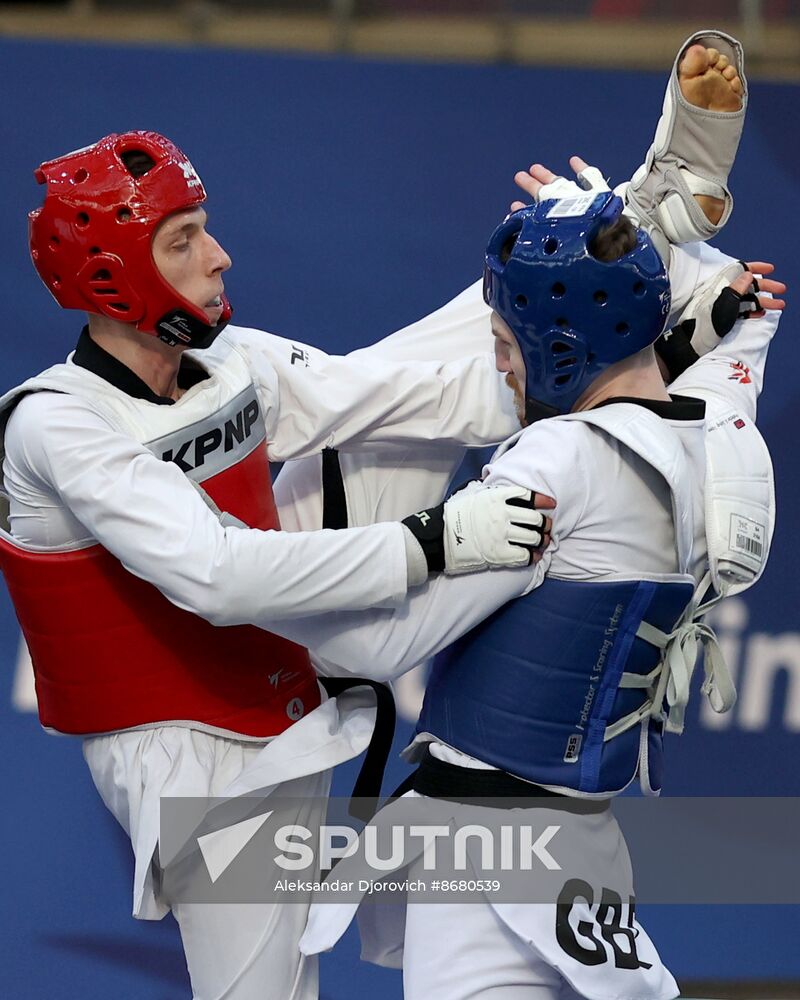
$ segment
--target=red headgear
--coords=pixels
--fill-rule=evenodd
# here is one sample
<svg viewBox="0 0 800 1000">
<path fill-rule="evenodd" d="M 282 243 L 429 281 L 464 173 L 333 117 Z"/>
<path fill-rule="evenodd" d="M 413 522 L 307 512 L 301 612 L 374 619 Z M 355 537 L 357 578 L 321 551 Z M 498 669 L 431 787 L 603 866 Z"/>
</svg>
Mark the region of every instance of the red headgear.
<svg viewBox="0 0 800 1000">
<path fill-rule="evenodd" d="M 177 293 L 159 273 L 152 256 L 152 237 L 160 222 L 172 213 L 201 204 L 206 198 L 205 190 L 191 163 L 176 145 L 158 133 L 138 131 L 109 135 L 93 145 L 42 164 L 34 173 L 39 184 L 48 184 L 43 206 L 29 213 L 30 250 L 35 269 L 60 306 L 101 314 L 148 332 L 173 345 L 206 346 L 227 323 L 233 310 L 223 296 L 223 313 L 217 325 L 210 326 L 205 312 Z"/>
</svg>

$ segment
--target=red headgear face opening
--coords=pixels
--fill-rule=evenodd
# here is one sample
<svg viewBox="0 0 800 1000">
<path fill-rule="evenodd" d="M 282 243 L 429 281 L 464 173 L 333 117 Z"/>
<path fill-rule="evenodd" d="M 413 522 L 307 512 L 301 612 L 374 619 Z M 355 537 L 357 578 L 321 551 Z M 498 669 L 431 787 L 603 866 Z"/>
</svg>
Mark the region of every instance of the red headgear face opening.
<svg viewBox="0 0 800 1000">
<path fill-rule="evenodd" d="M 212 327 L 205 312 L 177 293 L 162 277 L 152 257 L 152 241 L 156 228 L 169 215 L 202 204 L 206 198 L 205 190 L 191 163 L 178 147 L 158 133 L 140 131 L 109 135 L 93 145 L 42 164 L 34 173 L 39 183 L 48 185 L 43 206 L 29 213 L 30 252 L 35 268 L 59 305 L 104 315 L 152 334 L 173 345 L 206 346 L 229 321 L 232 309 L 224 296 L 222 318 Z"/>
</svg>

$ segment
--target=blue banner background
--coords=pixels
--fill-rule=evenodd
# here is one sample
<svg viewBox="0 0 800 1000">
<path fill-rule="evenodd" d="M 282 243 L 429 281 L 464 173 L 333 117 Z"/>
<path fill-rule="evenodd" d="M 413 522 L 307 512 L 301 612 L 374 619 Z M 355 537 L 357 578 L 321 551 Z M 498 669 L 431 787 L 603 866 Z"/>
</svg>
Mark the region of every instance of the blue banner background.
<svg viewBox="0 0 800 1000">
<path fill-rule="evenodd" d="M 4 80 L 1 230 L 6 244 L 0 283 L 7 308 L 2 390 L 63 357 L 75 342 L 81 318 L 55 309 L 27 260 L 25 211 L 41 197 L 31 171 L 41 160 L 91 142 L 107 132 L 143 127 L 165 132 L 189 152 L 210 193 L 210 228 L 235 259 L 227 284 L 238 321 L 343 352 L 378 338 L 441 304 L 478 275 L 485 239 L 513 196 L 512 173 L 536 159 L 565 170 L 567 156 L 578 151 L 617 180 L 630 176 L 650 141 L 661 103 L 665 74 L 401 63 L 204 50 L 106 47 L 1 41 Z M 0 815 L 3 884 L 0 896 L 0 994 L 19 1000 L 49 997 L 173 1000 L 190 994 L 174 923 L 142 924 L 130 920 L 130 847 L 93 790 L 76 741 L 45 737 L 15 686 L 19 633 L 5 592 L 0 598 L 0 751 L 5 799 Z M 694 704 L 684 738 L 670 740 L 667 794 L 797 795 L 800 791 L 796 749 L 800 730 L 800 637 L 796 531 L 800 502 L 795 440 L 797 417 L 795 319 L 791 312 L 771 357 L 760 423 L 775 455 L 780 521 L 771 563 L 760 587 L 727 610 L 721 628 L 740 682 L 740 703 L 719 729 Z M 783 278 L 793 283 L 800 212 L 796 174 L 799 148 L 793 125 L 800 111 L 800 89 L 789 84 L 753 84 L 750 117 L 732 179 L 738 206 L 719 245 L 742 258 L 773 260 Z M 730 979 L 800 978 L 797 908 L 642 907 L 642 916 L 676 976 Z M 400 975 L 359 964 L 352 933 L 341 950 L 323 960 L 323 997 L 342 1000 L 353 995 L 400 997 Z M 410 715 L 420 692 L 412 677 L 401 690 L 401 708 Z M 714 851 L 713 843 L 676 845 L 676 851 Z M 345 767 L 336 782 L 343 793 L 354 769 Z M 389 779 L 399 781 L 405 771 L 395 762 Z"/>
</svg>

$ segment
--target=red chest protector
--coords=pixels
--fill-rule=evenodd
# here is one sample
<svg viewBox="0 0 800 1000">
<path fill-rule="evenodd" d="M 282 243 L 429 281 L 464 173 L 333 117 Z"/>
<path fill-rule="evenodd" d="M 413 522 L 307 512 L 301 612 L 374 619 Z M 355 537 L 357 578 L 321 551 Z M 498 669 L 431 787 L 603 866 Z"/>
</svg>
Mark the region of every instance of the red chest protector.
<svg viewBox="0 0 800 1000">
<path fill-rule="evenodd" d="M 0 536 L 0 564 L 33 662 L 40 719 L 43 726 L 68 734 L 94 734 L 171 721 L 193 722 L 252 737 L 274 737 L 321 703 L 318 685 L 306 649 L 253 626 L 215 627 L 203 619 L 172 604 L 154 586 L 127 572 L 115 557 L 99 544 L 73 551 L 48 553 L 27 551 L 4 532 Z M 185 468 L 220 508 L 256 529 L 280 528 L 272 493 L 262 418 L 252 388 L 235 414 L 227 407 L 203 421 L 203 429 L 187 428 L 182 441 L 162 439 L 153 451 Z"/>
</svg>

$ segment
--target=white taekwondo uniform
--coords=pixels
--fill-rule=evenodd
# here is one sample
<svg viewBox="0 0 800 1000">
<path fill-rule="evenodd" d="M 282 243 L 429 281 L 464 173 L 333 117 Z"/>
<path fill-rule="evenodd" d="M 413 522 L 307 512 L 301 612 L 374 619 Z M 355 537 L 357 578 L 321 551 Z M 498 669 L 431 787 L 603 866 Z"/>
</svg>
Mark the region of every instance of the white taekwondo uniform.
<svg viewBox="0 0 800 1000">
<path fill-rule="evenodd" d="M 753 427 L 768 347 L 780 316 L 769 312 L 761 318 L 738 322 L 719 348 L 696 363 L 669 387 L 674 396 L 694 398 L 651 406 L 661 421 L 632 400 L 604 406 L 588 415 L 571 415 L 539 422 L 517 435 L 513 447 L 503 446 L 485 470 L 485 483 L 514 483 L 556 498 L 552 546 L 529 572 L 496 571 L 483 577 L 432 580 L 399 609 L 350 612 L 276 624 L 276 631 L 308 646 L 330 671 L 346 669 L 389 680 L 446 647 L 504 605 L 535 590 L 545 581 L 692 580 L 699 585 L 708 569 L 705 479 L 709 455 L 735 463 L 748 438 L 755 450 L 744 457 L 753 458 L 766 543 L 772 530 L 770 461 Z M 642 964 L 630 969 L 614 967 L 611 955 L 601 971 L 564 952 L 557 940 L 553 907 L 495 903 L 413 905 L 389 918 L 386 908 L 364 907 L 360 916 L 364 957 L 392 966 L 403 964 L 407 1000 L 436 996 L 438 1000 L 463 1000 L 474 995 L 509 998 L 586 996 L 598 1000 L 621 1000 L 634 997 L 662 1000 L 678 995 L 676 985 L 641 927 L 636 926 L 636 947 Z M 356 911 L 357 904 L 315 905 L 302 946 L 309 954 L 332 947 Z M 671 472 L 648 453 L 647 434 L 637 454 L 618 428 L 628 422 L 657 432 L 663 422 L 666 442 L 680 440 L 683 454 Z M 390 479 L 387 470 L 353 472 L 343 463 L 348 503 L 367 520 L 363 497 L 379 497 L 383 516 L 393 516 L 379 478 Z M 461 767 L 486 769 L 477 751 L 469 757 L 423 732 L 410 753 L 415 760 L 426 742 L 435 758 Z M 700 281 L 729 260 L 710 248 L 693 248 L 689 253 L 700 266 Z M 598 838 L 594 851 L 612 854 L 619 834 L 609 817 L 605 838 Z M 713 486 L 716 494 L 736 498 L 736 482 Z M 727 472 L 714 460 L 714 475 L 722 482 Z M 285 502 L 290 490 L 278 483 L 279 502 Z M 346 859 L 337 869 L 337 878 L 348 878 Z M 587 905 L 581 915 L 591 923 L 595 915 Z M 683 705 L 673 707 L 677 729 Z M 724 688 L 725 677 L 717 676 L 711 683 Z M 314 523 L 311 512 L 303 527 Z"/>
<path fill-rule="evenodd" d="M 399 524 L 299 535 L 258 529 L 273 527 L 267 458 L 281 462 L 326 448 L 407 447 L 414 441 L 442 440 L 442 449 L 497 441 L 518 426 L 511 394 L 495 369 L 485 336 L 475 351 L 466 339 L 458 361 L 409 363 L 331 357 L 313 347 L 249 329 L 228 327 L 208 350 L 188 353 L 182 376 L 187 389 L 176 402 L 160 398 L 84 335 L 81 365 L 69 359 L 0 399 L 7 422 L 4 438 L 4 482 L 9 501 L 5 537 L 8 549 L 51 564 L 106 550 L 127 587 L 154 584 L 142 607 L 170 617 L 187 641 L 200 630 L 209 643 L 232 641 L 239 624 L 336 608 L 395 604 L 408 589 L 404 532 Z M 82 654 L 95 658 L 96 692 L 85 678 L 80 698 L 70 676 L 37 675 L 42 721 L 60 731 L 86 734 L 84 754 L 103 800 L 130 835 L 136 859 L 132 909 L 137 918 L 160 919 L 168 910 L 154 883 L 160 797 L 165 796 L 229 796 L 279 787 L 282 794 L 308 798 L 326 795 L 331 767 L 360 753 L 369 742 L 375 718 L 374 700 L 366 688 L 322 702 L 317 683 L 303 675 L 305 705 L 287 689 L 272 718 L 252 717 L 235 690 L 210 706 L 206 690 L 168 640 L 159 647 L 155 621 L 125 622 L 125 641 L 114 645 L 113 628 L 74 656 L 75 666 L 85 671 Z M 305 923 L 306 907 L 203 905 L 175 906 L 197 1000 L 304 999 L 316 996 L 316 962 L 302 960 L 296 945 Z M 303 669 L 300 660 L 286 678 L 259 671 L 265 703 Z M 241 520 L 220 519 L 196 487 L 197 483 Z M 225 478 L 250 468 L 247 496 Z M 488 392 L 495 405 L 477 413 L 468 401 Z M 48 594 L 27 610 L 46 619 Z M 194 617 L 187 626 L 184 611 L 233 629 L 216 630 Z M 102 650 L 121 661 L 104 670 Z M 172 688 L 159 694 L 162 671 Z M 80 585 L 70 588 L 81 612 Z M 48 642 L 46 620 L 37 638 Z M 253 629 L 244 644 L 264 636 Z M 184 690 L 194 691 L 185 711 Z M 205 656 L 202 640 L 193 652 Z M 158 704 L 169 693 L 169 708 Z"/>
</svg>

